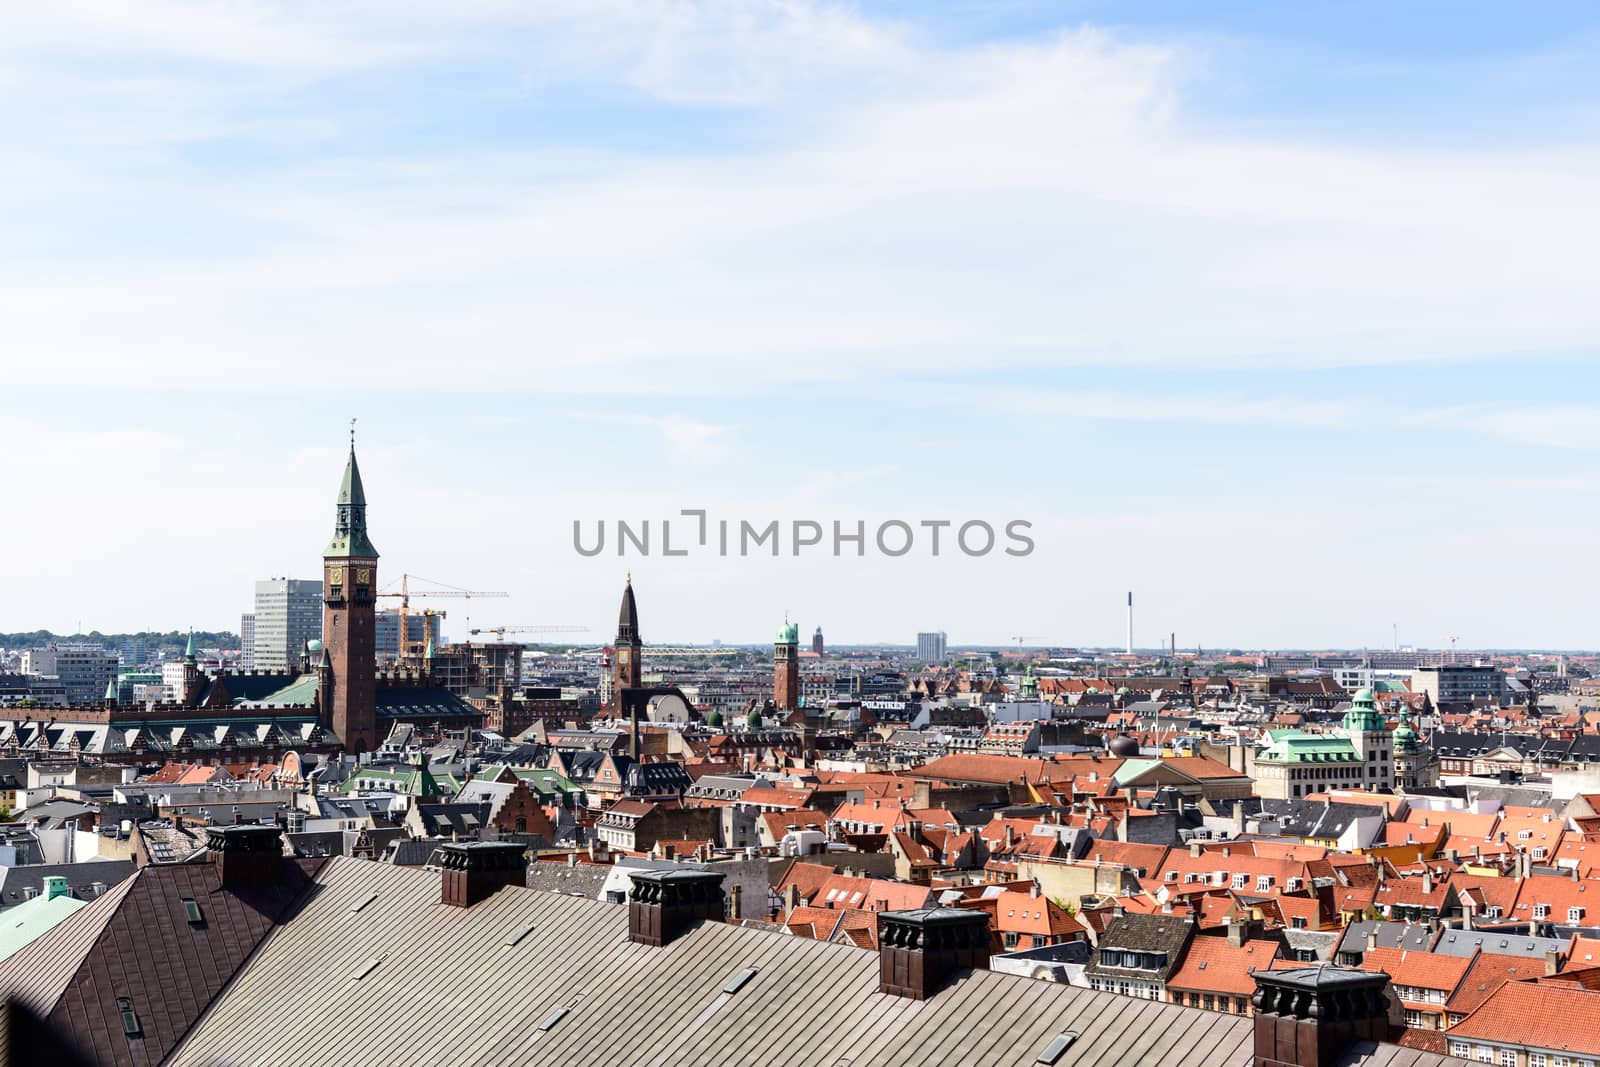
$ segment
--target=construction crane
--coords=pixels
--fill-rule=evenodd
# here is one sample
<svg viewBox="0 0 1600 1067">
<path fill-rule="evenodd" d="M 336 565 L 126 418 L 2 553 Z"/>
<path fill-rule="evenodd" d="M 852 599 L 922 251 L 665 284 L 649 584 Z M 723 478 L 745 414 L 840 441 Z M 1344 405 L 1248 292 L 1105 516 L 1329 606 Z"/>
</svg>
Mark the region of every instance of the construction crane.
<svg viewBox="0 0 1600 1067">
<path fill-rule="evenodd" d="M 397 598 L 401 601 L 399 611 L 399 660 L 404 663 L 409 657 L 408 631 L 409 601 L 411 597 L 443 598 L 504 598 L 510 595 L 502 591 L 477 591 L 463 589 L 418 576 L 402 574 L 400 581 L 400 590 L 393 592 L 381 592 L 376 595 L 381 598 Z M 411 590 L 409 583 L 410 577 L 418 577 L 420 581 L 445 587 L 441 589 Z"/>
<path fill-rule="evenodd" d="M 1042 639 L 1041 635 L 1013 635 L 1010 639 L 1018 643 L 1019 650 L 1025 641 L 1032 640 Z"/>
<path fill-rule="evenodd" d="M 471 629 L 469 633 L 474 636 L 481 634 L 493 634 L 502 639 L 507 634 L 578 633 L 588 633 L 590 628 L 582 626 L 560 625 L 527 625 L 525 626 L 504 626 L 486 629 L 480 628 Z"/>
</svg>

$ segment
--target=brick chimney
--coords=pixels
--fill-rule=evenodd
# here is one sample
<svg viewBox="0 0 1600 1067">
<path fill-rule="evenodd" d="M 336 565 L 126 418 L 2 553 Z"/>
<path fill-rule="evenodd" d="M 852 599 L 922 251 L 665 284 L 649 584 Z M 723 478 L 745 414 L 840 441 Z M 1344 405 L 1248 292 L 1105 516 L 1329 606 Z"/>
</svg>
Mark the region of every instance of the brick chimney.
<svg viewBox="0 0 1600 1067">
<path fill-rule="evenodd" d="M 1388 1039 L 1391 1023 L 1389 998 L 1384 993 L 1390 976 L 1378 971 L 1374 973 L 1322 966 L 1282 971 L 1259 971 L 1256 976 L 1253 1067 L 1332 1067 L 1351 1058 L 1352 1046 L 1359 1042 L 1381 1042 Z"/>
<path fill-rule="evenodd" d="M 658 948 L 669 944 L 698 922 L 720 920 L 726 915 L 721 875 L 715 872 L 683 869 L 679 870 L 640 870 L 633 874 L 628 907 L 629 941 Z"/>
<path fill-rule="evenodd" d="M 441 846 L 441 903 L 459 907 L 469 907 L 483 900 L 503 886 L 526 886 L 526 846 L 515 842 L 453 842 Z"/>
<path fill-rule="evenodd" d="M 274 881 L 278 878 L 282 859 L 281 830 L 275 825 L 229 825 L 207 827 L 207 850 L 211 853 L 220 884 L 226 887 Z"/>
<path fill-rule="evenodd" d="M 981 910 L 939 907 L 904 911 L 880 912 L 880 992 L 923 1001 L 936 994 L 963 970 L 988 970 L 991 948 L 988 915 Z"/>
</svg>

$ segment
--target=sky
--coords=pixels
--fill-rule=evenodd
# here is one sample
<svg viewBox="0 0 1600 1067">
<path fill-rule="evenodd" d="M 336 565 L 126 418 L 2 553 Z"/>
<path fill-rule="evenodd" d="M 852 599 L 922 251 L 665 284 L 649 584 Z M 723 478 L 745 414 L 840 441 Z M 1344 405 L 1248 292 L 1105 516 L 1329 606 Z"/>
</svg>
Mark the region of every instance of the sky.
<svg viewBox="0 0 1600 1067">
<path fill-rule="evenodd" d="M 236 629 L 257 577 L 318 575 L 353 417 L 384 584 L 404 572 L 508 598 L 442 602 L 447 634 L 500 625 L 575 625 L 607 638 L 630 570 L 646 642 L 766 641 L 786 617 L 836 643 L 911 642 L 918 630 L 945 630 L 951 642 L 1118 646 L 1132 589 L 1139 646 L 1328 647 L 1595 648 L 1600 487 L 1600 210 L 1600 14 L 1590 3 L 1186 3 L 1001 0 L 598 0 L 296 3 L 61 0 L 0 15 L 0 393 L 12 518 L 0 530 L 0 630 Z M 917 537 L 906 555 L 834 556 L 830 547 L 662 556 L 659 526 L 689 508 L 738 523 L 907 524 Z M 1028 522 L 1029 554 L 930 552 L 922 522 Z M 651 555 L 615 552 L 616 521 L 655 528 Z M 599 556 L 574 550 L 574 522 L 590 543 L 602 519 L 614 536 Z"/>
</svg>

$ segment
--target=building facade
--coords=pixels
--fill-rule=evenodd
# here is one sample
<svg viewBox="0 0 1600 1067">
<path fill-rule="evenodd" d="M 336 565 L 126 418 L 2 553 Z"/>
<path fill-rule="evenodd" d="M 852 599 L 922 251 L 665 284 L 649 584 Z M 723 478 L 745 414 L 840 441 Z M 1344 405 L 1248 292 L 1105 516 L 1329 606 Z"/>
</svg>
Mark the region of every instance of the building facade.
<svg viewBox="0 0 1600 1067">
<path fill-rule="evenodd" d="M 947 635 L 943 632 L 919 632 L 917 636 L 917 659 L 922 662 L 929 663 L 940 663 L 945 660 L 947 651 Z"/>
<path fill-rule="evenodd" d="M 1450 664 L 1434 666 L 1420 666 L 1413 670 L 1411 677 L 1411 692 L 1426 693 L 1434 707 L 1446 705 L 1471 703 L 1476 700 L 1486 700 L 1496 704 L 1504 704 L 1507 693 L 1506 675 L 1494 666 Z"/>
<path fill-rule="evenodd" d="M 249 613 L 241 615 L 240 631 L 241 649 L 240 667 L 244 670 L 255 670 L 255 655 L 254 648 L 256 615 Z"/>
<path fill-rule="evenodd" d="M 119 654 L 100 645 L 84 643 L 56 643 L 45 649 L 28 650 L 23 657 L 23 672 L 28 675 L 58 678 L 69 703 L 85 703 L 101 699 L 106 690 L 108 682 L 116 677 L 120 661 Z"/>
<path fill-rule="evenodd" d="M 376 648 L 379 661 L 392 663 L 400 658 L 400 615 L 398 611 L 379 611 L 376 616 Z M 420 641 L 425 649 L 430 642 L 436 649 L 443 645 L 442 620 L 440 615 L 412 613 L 407 620 L 407 639 L 414 644 Z"/>
<path fill-rule="evenodd" d="M 298 666 L 302 650 L 308 641 L 324 639 L 323 588 L 318 581 L 284 578 L 256 581 L 252 647 L 253 668 L 278 672 L 291 670 Z"/>
</svg>

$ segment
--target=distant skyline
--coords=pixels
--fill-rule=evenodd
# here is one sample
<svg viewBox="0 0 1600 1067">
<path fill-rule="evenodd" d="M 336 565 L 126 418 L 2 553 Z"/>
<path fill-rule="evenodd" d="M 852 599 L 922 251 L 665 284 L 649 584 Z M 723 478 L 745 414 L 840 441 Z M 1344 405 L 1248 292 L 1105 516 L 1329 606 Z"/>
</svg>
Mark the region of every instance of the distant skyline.
<svg viewBox="0 0 1600 1067">
<path fill-rule="evenodd" d="M 353 415 L 385 585 L 405 571 L 512 596 L 447 607 L 446 631 L 541 623 L 585 625 L 607 641 L 625 573 L 633 571 L 644 640 L 762 642 L 787 615 L 835 644 L 911 641 L 918 630 L 945 630 L 953 643 L 1121 646 L 1126 589 L 1138 593 L 1137 644 L 1253 648 L 1392 647 L 1504 648 L 1600 647 L 1593 546 L 1600 523 L 1600 288 L 1596 282 L 1600 11 L 1569 3 L 1257 5 L 1070 2 L 597 2 L 204 6 L 131 1 L 43 5 L 8 13 L 0 47 L 6 314 L 0 317 L 0 411 L 11 447 L 0 630 L 236 628 L 260 577 L 317 577 Z M 572 521 L 656 518 L 689 507 L 750 519 L 1027 518 L 1038 547 L 1028 558 L 584 558 L 572 550 Z"/>
</svg>

